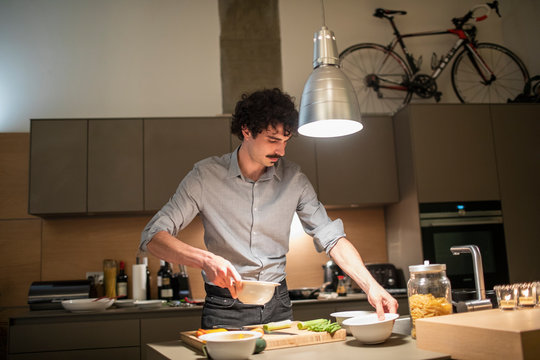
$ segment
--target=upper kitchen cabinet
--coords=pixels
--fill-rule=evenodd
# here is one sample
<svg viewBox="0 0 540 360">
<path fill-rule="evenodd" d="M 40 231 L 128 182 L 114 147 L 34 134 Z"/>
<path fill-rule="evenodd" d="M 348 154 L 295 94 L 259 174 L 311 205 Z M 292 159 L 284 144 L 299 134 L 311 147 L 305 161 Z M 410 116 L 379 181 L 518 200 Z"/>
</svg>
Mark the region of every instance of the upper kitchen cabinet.
<svg viewBox="0 0 540 360">
<path fill-rule="evenodd" d="M 89 120 L 88 126 L 88 213 L 111 212 L 143 211 L 143 119 L 99 119 L 97 120 Z"/>
<path fill-rule="evenodd" d="M 488 105 L 434 104 L 412 104 L 403 109 L 394 116 L 394 124 L 397 142 L 408 145 L 406 151 L 398 155 L 401 163 L 410 163 L 414 178 L 419 203 L 439 202 L 496 200 L 500 198 L 499 194 L 493 133 Z"/>
<path fill-rule="evenodd" d="M 29 213 L 34 215 L 80 213 L 86 212 L 87 178 L 87 120 L 31 120 L 30 169 L 29 202 Z"/>
<path fill-rule="evenodd" d="M 316 139 L 316 145 L 319 199 L 325 205 L 347 206 L 352 205 L 367 205 L 396 203 L 399 199 L 392 118 L 388 116 L 364 116 L 361 121 L 364 127 L 360 132 L 343 137 L 320 139 Z"/>
<path fill-rule="evenodd" d="M 230 117 L 196 117 L 192 118 L 144 119 L 144 210 L 151 211 L 160 209 L 175 192 L 180 182 L 191 169 L 196 162 L 211 156 L 218 156 L 230 152 L 231 143 L 230 138 Z"/>
<path fill-rule="evenodd" d="M 498 104 L 491 106 L 498 172 L 499 176 L 502 209 L 511 282 L 533 281 L 540 279 L 540 266 L 530 266 L 538 261 L 537 257 L 540 252 L 540 228 L 537 223 L 540 216 L 540 206 L 538 201 L 540 197 L 540 104 Z"/>
</svg>

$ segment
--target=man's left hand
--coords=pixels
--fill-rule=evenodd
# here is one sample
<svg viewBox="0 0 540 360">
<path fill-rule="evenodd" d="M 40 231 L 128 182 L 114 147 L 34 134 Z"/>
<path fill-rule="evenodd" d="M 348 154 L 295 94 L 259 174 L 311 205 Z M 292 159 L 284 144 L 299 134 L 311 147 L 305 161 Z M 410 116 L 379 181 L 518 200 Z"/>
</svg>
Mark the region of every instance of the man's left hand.
<svg viewBox="0 0 540 360">
<path fill-rule="evenodd" d="M 377 283 L 373 283 L 370 287 L 368 294 L 367 292 L 368 301 L 376 310 L 379 320 L 384 320 L 384 313 L 397 313 L 398 304 L 397 300 L 392 297 L 384 288 Z"/>
</svg>

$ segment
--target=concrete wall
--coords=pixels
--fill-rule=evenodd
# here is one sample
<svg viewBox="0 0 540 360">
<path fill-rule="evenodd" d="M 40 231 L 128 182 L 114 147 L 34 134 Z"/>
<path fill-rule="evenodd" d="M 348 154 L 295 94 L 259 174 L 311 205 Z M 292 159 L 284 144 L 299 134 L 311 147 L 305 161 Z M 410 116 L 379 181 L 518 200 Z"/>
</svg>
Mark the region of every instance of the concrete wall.
<svg viewBox="0 0 540 360">
<path fill-rule="evenodd" d="M 231 105 L 222 104 L 222 87 L 219 2 L 211 0 L 76 0 L 1 0 L 0 8 L 0 132 L 28 132 L 30 118 L 61 117 L 208 116 L 215 116 Z M 339 51 L 356 42 L 388 43 L 393 35 L 386 21 L 372 17 L 373 9 L 380 7 L 406 10 L 409 14 L 398 19 L 399 28 L 404 32 L 451 28 L 450 18 L 463 15 L 468 8 L 482 1 L 470 0 L 362 0 L 325 0 L 326 24 L 335 32 Z M 278 2 L 283 89 L 297 98 L 299 103 L 304 84 L 311 71 L 313 49 L 312 36 L 322 25 L 321 2 L 317 0 L 282 0 Z M 478 25 L 478 38 L 482 41 L 498 42 L 511 48 L 524 60 L 532 74 L 540 74 L 540 48 L 534 35 L 540 33 L 540 6 L 536 0 L 501 1 L 502 20 L 494 15 Z M 422 39 L 409 39 L 409 48 L 417 57 L 421 55 L 427 72 L 433 48 L 440 55 L 454 41 L 453 37 L 434 37 Z M 440 77 L 439 86 L 443 92 L 443 102 L 456 102 L 449 83 L 448 72 Z M 271 78 L 276 69 L 268 69 Z M 239 23 L 249 22 L 239 17 Z M 276 41 L 276 37 L 269 33 L 269 37 Z"/>
</svg>

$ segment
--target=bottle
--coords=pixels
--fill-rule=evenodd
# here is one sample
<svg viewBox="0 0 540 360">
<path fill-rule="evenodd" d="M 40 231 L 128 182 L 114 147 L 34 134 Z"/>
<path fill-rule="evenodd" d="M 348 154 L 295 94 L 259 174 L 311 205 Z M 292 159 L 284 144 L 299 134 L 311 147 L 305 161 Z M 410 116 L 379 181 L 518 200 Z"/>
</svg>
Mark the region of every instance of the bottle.
<svg viewBox="0 0 540 360">
<path fill-rule="evenodd" d="M 119 273 L 116 280 L 117 292 L 117 299 L 127 299 L 128 295 L 128 277 L 126 273 L 125 272 L 125 265 L 124 261 L 120 261 L 119 269 Z"/>
<path fill-rule="evenodd" d="M 162 294 L 161 294 L 163 279 L 163 275 L 166 270 L 165 267 L 165 262 L 164 260 L 160 260 L 160 267 L 157 273 L 157 289 L 158 299 L 162 299 Z"/>
<path fill-rule="evenodd" d="M 143 257 L 143 264 L 145 265 L 146 269 L 146 300 L 150 300 L 151 298 L 151 277 L 150 272 L 148 266 L 148 259 L 147 257 Z"/>
<path fill-rule="evenodd" d="M 410 278 L 407 285 L 408 300 L 412 323 L 411 337 L 416 339 L 415 321 L 420 318 L 452 314 L 451 284 L 446 275 L 446 264 L 431 264 L 426 260 L 423 265 L 413 265 L 409 266 Z"/>
<path fill-rule="evenodd" d="M 162 274 L 161 298 L 161 299 L 169 301 L 173 299 L 172 277 L 172 273 L 170 267 L 169 268 L 169 263 L 165 262 L 164 267 Z"/>
<path fill-rule="evenodd" d="M 343 275 L 339 275 L 338 278 L 338 283 L 336 293 L 337 291 L 338 296 L 346 296 L 347 294 L 347 290 L 345 284 L 345 278 Z"/>
<path fill-rule="evenodd" d="M 115 298 L 117 294 L 116 293 L 116 288 L 117 266 L 117 261 L 109 259 L 105 259 L 103 262 L 105 292 L 105 296 L 111 298 Z"/>
<path fill-rule="evenodd" d="M 173 298 L 179 300 L 187 298 L 191 298 L 191 293 L 188 273 L 185 265 L 179 265 L 180 272 L 176 274 L 173 278 Z M 176 289 L 174 288 L 176 284 Z"/>
</svg>

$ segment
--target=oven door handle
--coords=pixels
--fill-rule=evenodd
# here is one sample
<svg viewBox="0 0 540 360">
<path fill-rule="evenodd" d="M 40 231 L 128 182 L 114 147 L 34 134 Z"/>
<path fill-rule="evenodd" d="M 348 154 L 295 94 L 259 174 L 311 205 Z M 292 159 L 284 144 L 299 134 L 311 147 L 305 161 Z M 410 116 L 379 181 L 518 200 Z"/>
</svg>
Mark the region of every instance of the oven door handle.
<svg viewBox="0 0 540 360">
<path fill-rule="evenodd" d="M 502 224 L 503 222 L 502 217 L 486 217 L 484 218 L 463 218 L 458 220 L 452 219 L 431 219 L 421 220 L 420 223 L 421 227 L 431 227 L 454 226 L 473 225 L 496 224 Z"/>
</svg>

